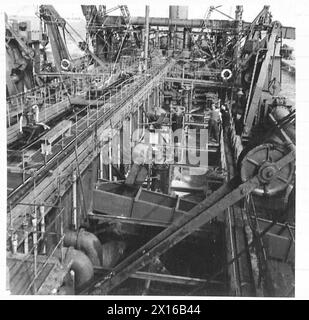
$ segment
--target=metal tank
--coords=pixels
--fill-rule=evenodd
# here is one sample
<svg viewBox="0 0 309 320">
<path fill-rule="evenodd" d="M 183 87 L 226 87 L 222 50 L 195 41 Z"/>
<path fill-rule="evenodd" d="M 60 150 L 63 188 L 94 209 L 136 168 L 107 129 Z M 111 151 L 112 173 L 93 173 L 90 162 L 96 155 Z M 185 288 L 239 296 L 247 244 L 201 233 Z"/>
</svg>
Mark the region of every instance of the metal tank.
<svg viewBox="0 0 309 320">
<path fill-rule="evenodd" d="M 169 30 L 170 34 L 169 40 L 170 39 L 169 45 L 170 49 L 176 49 L 180 50 L 183 48 L 184 32 L 184 28 L 175 28 L 174 26 L 170 26 Z M 170 20 L 181 19 L 188 19 L 188 6 L 184 6 L 170 5 L 169 8 L 169 18 Z"/>
</svg>

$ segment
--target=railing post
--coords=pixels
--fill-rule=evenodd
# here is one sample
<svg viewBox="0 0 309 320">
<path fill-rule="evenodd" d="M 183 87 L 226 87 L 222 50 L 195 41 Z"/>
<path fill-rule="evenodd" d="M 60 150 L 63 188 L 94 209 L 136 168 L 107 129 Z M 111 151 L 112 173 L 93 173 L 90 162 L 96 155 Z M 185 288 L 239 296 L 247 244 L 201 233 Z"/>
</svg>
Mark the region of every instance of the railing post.
<svg viewBox="0 0 309 320">
<path fill-rule="evenodd" d="M 89 125 L 89 111 L 90 109 L 88 104 L 87 107 L 87 129 Z"/>
<path fill-rule="evenodd" d="M 64 258 L 63 253 L 64 255 L 63 250 L 63 242 L 64 226 L 64 220 L 63 216 L 64 208 L 61 209 L 60 218 L 60 237 L 61 237 L 60 239 L 61 243 L 60 243 L 61 259 L 61 263 L 63 263 Z"/>
<path fill-rule="evenodd" d="M 77 228 L 77 178 L 75 173 L 73 173 L 72 180 L 72 187 L 73 205 L 73 209 L 72 224 L 75 231 Z"/>
<path fill-rule="evenodd" d="M 18 243 L 18 237 L 17 233 L 12 233 L 11 237 L 12 249 L 12 253 L 15 254 L 17 253 Z"/>
<path fill-rule="evenodd" d="M 22 226 L 24 231 L 24 254 L 28 254 L 29 250 L 29 241 L 28 237 L 29 237 L 28 227 L 28 223 L 27 219 L 24 219 Z"/>
<path fill-rule="evenodd" d="M 37 267 L 37 253 L 38 249 L 37 228 L 37 209 L 35 204 L 34 208 L 34 212 L 32 217 L 33 235 L 33 249 L 34 247 L 33 253 L 34 271 L 34 279 L 33 286 L 34 294 L 36 294 L 36 285 Z"/>
<path fill-rule="evenodd" d="M 42 206 L 39 206 L 40 215 L 41 223 L 41 236 L 43 245 L 42 250 L 42 254 L 46 254 L 46 242 L 44 238 L 45 238 L 45 231 L 46 233 L 45 224 L 45 207 L 41 205 Z"/>
<path fill-rule="evenodd" d="M 77 137 L 77 112 L 75 115 L 75 140 Z"/>
<path fill-rule="evenodd" d="M 113 177 L 112 172 L 112 138 L 109 138 L 108 146 L 109 148 L 109 179 L 111 182 Z"/>
<path fill-rule="evenodd" d="M 25 181 L 25 170 L 24 155 L 24 149 L 22 152 L 22 178 L 23 184 Z"/>
</svg>

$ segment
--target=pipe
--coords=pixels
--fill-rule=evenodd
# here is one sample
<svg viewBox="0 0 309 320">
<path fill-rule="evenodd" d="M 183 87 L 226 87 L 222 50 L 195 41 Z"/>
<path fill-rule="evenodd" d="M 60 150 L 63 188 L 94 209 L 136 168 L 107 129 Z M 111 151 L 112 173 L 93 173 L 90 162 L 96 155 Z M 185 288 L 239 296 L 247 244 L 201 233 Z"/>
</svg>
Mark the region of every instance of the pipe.
<svg viewBox="0 0 309 320">
<path fill-rule="evenodd" d="M 98 238 L 93 234 L 82 229 L 78 231 L 73 231 L 69 230 L 65 233 L 64 242 L 64 246 L 67 247 L 71 246 L 83 252 L 87 255 L 94 266 L 101 266 L 102 260 L 102 246 Z"/>
<path fill-rule="evenodd" d="M 82 288 L 90 282 L 93 278 L 94 274 L 94 270 L 93 265 L 91 261 L 87 256 L 86 254 L 81 251 L 77 250 L 76 250 L 71 247 L 68 251 L 67 255 L 66 255 L 64 263 L 66 264 L 70 264 L 71 268 L 74 272 L 75 283 L 75 287 L 76 289 L 80 289 Z"/>
<path fill-rule="evenodd" d="M 112 241 L 107 242 L 102 245 L 102 267 L 107 269 L 112 268 L 116 265 L 119 260 L 123 255 L 126 248 L 126 245 L 124 241 L 116 241 L 112 240 Z"/>
</svg>

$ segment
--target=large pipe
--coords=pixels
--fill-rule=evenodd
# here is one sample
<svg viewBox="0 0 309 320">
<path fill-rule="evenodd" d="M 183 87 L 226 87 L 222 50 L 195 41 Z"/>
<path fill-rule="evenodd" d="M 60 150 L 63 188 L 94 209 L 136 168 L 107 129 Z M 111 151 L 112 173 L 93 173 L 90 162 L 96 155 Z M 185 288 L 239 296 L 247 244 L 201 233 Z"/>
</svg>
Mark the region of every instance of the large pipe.
<svg viewBox="0 0 309 320">
<path fill-rule="evenodd" d="M 126 248 L 126 245 L 124 241 L 116 241 L 112 240 L 112 241 L 107 242 L 102 245 L 102 267 L 105 268 L 112 268 L 117 264 L 119 260 L 123 255 Z"/>
<path fill-rule="evenodd" d="M 185 19 L 169 18 L 149 17 L 149 26 L 164 26 L 166 27 L 171 26 L 178 27 L 197 28 L 201 28 L 204 22 L 204 19 Z M 224 29 L 229 28 L 234 29 L 237 25 L 237 21 L 223 20 L 207 20 L 207 27 L 215 29 Z M 124 25 L 125 27 L 125 21 L 118 16 L 109 16 L 105 17 L 97 17 L 97 24 L 103 24 L 104 22 L 104 27 L 108 27 L 112 25 L 115 26 L 115 25 L 119 26 Z M 131 17 L 130 22 L 132 25 L 136 25 L 145 26 L 145 17 Z M 90 23 L 89 28 L 91 29 L 92 25 Z"/>
<path fill-rule="evenodd" d="M 98 238 L 93 234 L 81 229 L 82 230 L 76 231 L 70 231 L 70 230 L 65 233 L 64 242 L 64 247 L 69 247 L 71 246 L 83 252 L 87 255 L 94 266 L 102 266 L 102 246 Z"/>
<path fill-rule="evenodd" d="M 169 19 L 174 20 L 187 20 L 188 18 L 188 6 L 169 5 Z M 172 26 L 170 26 L 170 31 L 173 38 L 172 40 L 171 38 L 171 43 L 173 43 L 175 49 L 182 49 L 183 45 L 183 28 L 176 27 L 176 29 Z M 181 32 L 181 33 L 180 37 L 176 38 L 175 36 L 175 32 Z"/>
<path fill-rule="evenodd" d="M 75 271 L 74 272 L 75 278 L 75 288 L 78 289 L 82 288 L 90 282 L 93 278 L 94 274 L 94 270 L 93 265 L 89 258 L 86 254 L 81 251 L 70 248 L 68 251 L 67 255 L 66 255 L 64 263 L 68 265 L 71 265 L 71 270 Z"/>
</svg>

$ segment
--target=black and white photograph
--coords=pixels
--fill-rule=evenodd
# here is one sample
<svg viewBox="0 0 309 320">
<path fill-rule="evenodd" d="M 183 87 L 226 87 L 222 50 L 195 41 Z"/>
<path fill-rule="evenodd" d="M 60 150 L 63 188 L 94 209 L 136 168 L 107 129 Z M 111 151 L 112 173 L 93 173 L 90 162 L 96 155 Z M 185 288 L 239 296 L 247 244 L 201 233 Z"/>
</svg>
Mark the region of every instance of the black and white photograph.
<svg viewBox="0 0 309 320">
<path fill-rule="evenodd" d="M 79 297 L 138 297 L 245 298 L 297 298 L 296 261 L 306 251 L 306 244 L 296 236 L 297 230 L 303 230 L 301 219 L 304 209 L 297 210 L 296 200 L 299 190 L 296 186 L 296 126 L 296 49 L 299 43 L 296 4 L 288 1 L 210 1 L 174 1 L 140 1 L 83 3 L 54 1 L 48 4 L 14 1 L 3 5 L 3 88 L 6 110 L 3 114 L 2 151 L 4 155 L 2 166 L 4 188 L 2 222 L 5 292 L 7 298 L 16 296 Z M 301 127 L 305 126 L 305 117 L 299 116 Z M 296 250 L 299 241 L 303 243 L 303 251 Z M 298 167 L 297 181 L 303 171 Z M 193 304 L 191 313 L 199 313 Z"/>
</svg>

